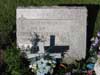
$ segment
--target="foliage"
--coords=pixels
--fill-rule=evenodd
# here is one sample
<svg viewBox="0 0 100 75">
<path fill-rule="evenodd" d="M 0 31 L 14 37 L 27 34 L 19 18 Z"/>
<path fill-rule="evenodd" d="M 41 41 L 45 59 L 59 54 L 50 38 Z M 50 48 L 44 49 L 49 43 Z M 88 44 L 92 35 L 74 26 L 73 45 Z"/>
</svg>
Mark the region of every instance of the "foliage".
<svg viewBox="0 0 100 75">
<path fill-rule="evenodd" d="M 91 44 L 90 49 L 88 53 L 89 53 L 89 57 L 87 61 L 89 63 L 95 63 L 97 59 L 97 54 L 100 49 L 100 32 L 98 32 L 95 38 L 94 36 L 91 40 L 92 43 Z"/>
<path fill-rule="evenodd" d="M 25 58 L 24 57 L 23 55 L 22 57 L 22 53 L 21 55 L 20 50 L 15 47 L 11 47 L 13 48 L 7 48 L 7 50 L 6 50 L 4 55 L 5 59 L 5 63 L 7 64 L 6 71 L 6 75 L 30 75 L 31 72 L 29 72 L 28 64 L 28 60 Z"/>
<path fill-rule="evenodd" d="M 21 75 L 20 72 L 20 52 L 19 54 L 20 51 L 16 48 L 8 48 L 5 52 L 5 63 L 7 63 L 7 64 L 6 74 L 9 75 L 7 74 L 14 75 Z"/>
</svg>

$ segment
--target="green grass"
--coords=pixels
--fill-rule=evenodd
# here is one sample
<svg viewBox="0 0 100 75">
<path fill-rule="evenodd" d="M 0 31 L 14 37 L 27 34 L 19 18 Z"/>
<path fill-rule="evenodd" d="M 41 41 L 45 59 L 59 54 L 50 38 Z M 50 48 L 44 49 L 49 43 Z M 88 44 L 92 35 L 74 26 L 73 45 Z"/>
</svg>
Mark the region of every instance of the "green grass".
<svg viewBox="0 0 100 75">
<path fill-rule="evenodd" d="M 99 31 L 100 31 L 100 8 L 98 14 L 95 24 L 94 34 Z"/>
<path fill-rule="evenodd" d="M 0 32 L 2 32 L 2 36 L 5 40 L 6 39 L 10 32 L 16 29 L 15 26 L 16 28 L 16 8 L 19 6 L 26 6 L 24 7 L 31 6 L 42 6 L 46 5 L 49 6 L 61 4 L 95 4 L 100 5 L 100 0 L 0 0 Z M 100 18 L 100 9 L 98 15 L 95 25 L 95 26 L 94 30 L 95 28 L 94 33 L 95 33 L 100 30 L 100 20 L 99 22 Z"/>
</svg>

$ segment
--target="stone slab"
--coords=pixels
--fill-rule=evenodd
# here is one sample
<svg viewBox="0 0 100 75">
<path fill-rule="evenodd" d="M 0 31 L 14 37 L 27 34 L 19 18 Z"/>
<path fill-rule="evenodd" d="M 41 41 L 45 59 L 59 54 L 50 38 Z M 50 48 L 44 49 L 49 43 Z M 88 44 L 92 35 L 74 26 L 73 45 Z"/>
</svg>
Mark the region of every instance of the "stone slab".
<svg viewBox="0 0 100 75">
<path fill-rule="evenodd" d="M 36 7 L 22 8 L 20 7 L 16 9 L 16 24 L 17 35 L 16 33 L 17 39 L 17 46 L 21 48 L 24 46 L 26 48 L 29 44 L 30 48 L 32 46 L 31 43 L 30 39 L 32 38 L 32 33 L 36 32 L 42 39 L 43 37 L 45 41 L 44 46 L 49 46 L 50 44 L 50 35 L 55 35 L 55 45 L 60 46 L 64 45 L 68 45 L 69 47 L 69 51 L 65 53 L 65 58 L 71 57 L 76 59 L 80 59 L 85 58 L 86 54 L 86 39 L 87 15 L 87 11 L 86 7 L 62 7 L 54 6 L 52 7 Z"/>
</svg>

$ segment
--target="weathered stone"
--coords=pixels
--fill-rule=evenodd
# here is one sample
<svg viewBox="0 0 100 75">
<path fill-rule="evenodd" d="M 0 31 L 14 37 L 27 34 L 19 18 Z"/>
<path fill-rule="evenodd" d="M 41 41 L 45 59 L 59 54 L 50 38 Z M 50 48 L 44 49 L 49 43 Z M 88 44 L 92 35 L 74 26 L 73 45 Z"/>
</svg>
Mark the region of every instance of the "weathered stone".
<svg viewBox="0 0 100 75">
<path fill-rule="evenodd" d="M 55 45 L 57 46 L 68 45 L 69 47 L 68 53 L 67 51 L 64 58 L 67 62 L 66 58 L 68 59 L 69 57 L 73 59 L 80 59 L 85 58 L 86 54 L 86 35 L 87 19 L 87 11 L 86 7 L 32 7 L 30 8 L 17 8 L 17 16 L 16 20 L 17 26 L 17 46 L 21 47 L 20 48 L 24 45 L 26 48 L 29 44 L 31 48 L 31 43 L 30 39 L 32 38 L 31 34 L 35 32 L 40 35 L 40 38 L 43 38 L 45 41 L 44 46 L 50 46 L 50 35 L 55 35 Z"/>
</svg>

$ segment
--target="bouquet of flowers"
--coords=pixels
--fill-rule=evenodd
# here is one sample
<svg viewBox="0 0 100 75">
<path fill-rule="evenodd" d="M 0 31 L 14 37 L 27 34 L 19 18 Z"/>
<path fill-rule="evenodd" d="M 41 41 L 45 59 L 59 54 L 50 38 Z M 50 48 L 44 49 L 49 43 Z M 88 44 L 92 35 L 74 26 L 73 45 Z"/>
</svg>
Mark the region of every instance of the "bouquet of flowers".
<svg viewBox="0 0 100 75">
<path fill-rule="evenodd" d="M 55 67 L 56 63 L 57 62 L 53 59 L 48 59 L 50 58 L 45 59 L 46 57 L 46 55 L 44 59 L 44 57 L 41 58 L 37 61 L 30 65 L 29 64 L 29 68 L 31 68 L 32 72 L 33 72 L 37 75 L 44 75 L 48 73 L 53 73 L 53 68 Z"/>
</svg>

